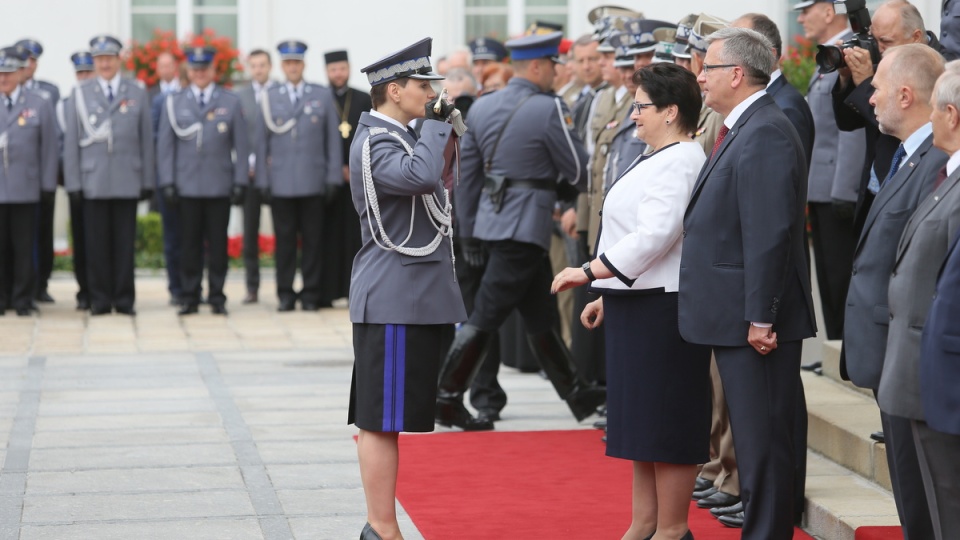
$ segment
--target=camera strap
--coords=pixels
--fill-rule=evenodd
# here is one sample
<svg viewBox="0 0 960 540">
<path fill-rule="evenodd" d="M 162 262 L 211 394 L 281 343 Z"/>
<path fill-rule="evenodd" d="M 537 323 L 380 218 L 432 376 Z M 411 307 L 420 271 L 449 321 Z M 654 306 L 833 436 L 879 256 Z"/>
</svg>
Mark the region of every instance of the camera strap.
<svg viewBox="0 0 960 540">
<path fill-rule="evenodd" d="M 484 169 L 488 174 L 492 166 L 492 161 L 504 133 L 511 120 L 525 102 L 532 97 L 535 93 L 530 93 L 522 99 L 519 102 L 510 113 L 500 130 L 492 148 L 484 164 Z"/>
</svg>

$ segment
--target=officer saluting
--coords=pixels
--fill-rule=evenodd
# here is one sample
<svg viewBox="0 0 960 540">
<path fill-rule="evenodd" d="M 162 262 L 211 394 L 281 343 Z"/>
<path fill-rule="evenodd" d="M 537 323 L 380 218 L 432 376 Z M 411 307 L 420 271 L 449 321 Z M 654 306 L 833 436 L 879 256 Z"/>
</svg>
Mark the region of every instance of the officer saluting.
<svg viewBox="0 0 960 540">
<path fill-rule="evenodd" d="M 18 71 L 22 65 L 14 47 L 0 49 L 0 260 L 4 261 L 0 269 L 0 315 L 11 303 L 19 316 L 30 316 L 35 284 L 35 271 L 33 263 L 33 250 L 36 239 L 36 210 L 42 194 L 51 194 L 56 188 L 58 141 L 53 107 L 37 94 L 26 90 L 21 86 Z M 11 297 L 6 299 L 9 290 Z"/>
<path fill-rule="evenodd" d="M 472 429 L 489 429 L 493 426 L 473 419 L 462 403 L 462 397 L 492 335 L 515 307 L 522 313 L 536 357 L 562 399 L 566 400 L 577 420 L 587 417 L 606 399 L 603 390 L 587 385 L 576 373 L 568 350 L 555 329 L 558 322 L 556 300 L 550 295 L 551 271 L 547 254 L 553 224 L 552 213 L 560 191 L 569 201 L 586 188 L 587 156 L 564 102 L 551 91 L 562 33 L 527 36 L 505 43 L 511 51 L 516 73 L 504 89 L 476 101 L 470 113 L 471 125 L 462 142 L 462 177 L 454 195 L 464 257 L 482 264 L 485 250 L 490 254 L 470 318 L 457 334 L 441 372 L 436 417 L 438 423 Z"/>
<path fill-rule="evenodd" d="M 293 311 L 298 295 L 303 311 L 319 310 L 321 299 L 323 219 L 326 196 L 331 198 L 342 181 L 342 138 L 338 126 L 340 122 L 329 88 L 305 82 L 302 77 L 307 44 L 297 41 L 286 41 L 277 45 L 287 81 L 269 88 L 261 99 L 261 126 L 256 159 L 256 181 L 266 201 L 271 202 L 276 238 L 276 277 L 280 311 Z M 299 294 L 292 289 L 296 270 L 298 234 L 302 243 L 302 258 L 301 267 L 303 287 Z"/>
<path fill-rule="evenodd" d="M 134 252 L 137 200 L 149 197 L 153 192 L 155 170 L 154 147 L 149 99 L 145 90 L 137 83 L 119 75 L 121 43 L 115 38 L 103 35 L 90 41 L 97 77 L 78 84 L 65 111 L 64 160 L 65 188 L 71 196 L 84 198 L 85 232 L 87 243 L 89 289 L 92 315 L 103 315 L 114 309 L 120 314 L 135 315 Z"/>
<path fill-rule="evenodd" d="M 166 202 L 177 207 L 181 228 L 181 272 L 182 293 L 180 315 L 197 314 L 204 266 L 204 244 L 208 258 L 208 301 L 214 314 L 226 315 L 224 287 L 227 270 L 227 232 L 230 204 L 240 205 L 244 201 L 249 169 L 248 135 L 239 96 L 212 83 L 216 74 L 213 62 L 216 51 L 213 47 L 198 47 L 187 51 L 187 59 L 192 83 L 188 88 L 167 96 L 161 109 L 157 149 L 158 171 L 158 185 Z"/>
</svg>

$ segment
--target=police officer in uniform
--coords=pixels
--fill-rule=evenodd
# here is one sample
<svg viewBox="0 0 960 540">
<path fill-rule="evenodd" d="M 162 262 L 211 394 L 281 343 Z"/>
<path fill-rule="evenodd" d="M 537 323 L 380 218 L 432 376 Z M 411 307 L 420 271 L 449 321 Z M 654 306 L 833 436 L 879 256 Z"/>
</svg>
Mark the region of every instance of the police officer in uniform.
<svg viewBox="0 0 960 540">
<path fill-rule="evenodd" d="M 689 68 L 694 75 L 699 75 L 702 70 L 707 48 L 706 37 L 718 30 L 729 26 L 728 22 L 712 15 L 700 14 L 694 23 L 688 37 L 688 41 L 685 47 L 675 47 L 673 54 L 677 56 L 684 54 L 689 54 L 690 58 Z M 724 120 L 724 117 L 703 103 L 697 129 L 693 135 L 694 140 L 700 143 L 708 156 L 712 154 L 713 147 Z"/>
<path fill-rule="evenodd" d="M 559 192 L 569 201 L 586 187 L 587 157 L 564 102 L 551 92 L 561 33 L 527 36 L 508 42 L 517 75 L 501 90 L 476 102 L 471 111 L 471 127 L 463 139 L 461 179 L 454 194 L 465 256 L 489 257 L 471 316 L 458 332 L 441 370 L 436 415 L 437 423 L 469 429 L 491 429 L 492 424 L 475 420 L 461 402 L 493 334 L 515 307 L 525 319 L 530 343 L 543 369 L 578 421 L 590 415 L 606 399 L 604 390 L 590 386 L 577 375 L 570 355 L 557 330 L 558 318 L 556 302 L 549 291 L 552 279 L 548 257 L 553 211 Z"/>
<path fill-rule="evenodd" d="M 69 197 L 70 228 L 72 247 L 72 258 L 74 273 L 79 289 L 76 295 L 76 310 L 85 311 L 90 309 L 89 292 L 87 276 L 87 267 L 86 244 L 84 232 L 85 224 L 83 213 L 83 200 L 77 197 Z M 79 51 L 70 56 L 78 84 L 95 76 L 93 58 L 89 51 Z M 60 151 L 62 156 L 63 137 L 66 127 L 65 115 L 64 111 L 68 108 L 73 96 L 72 92 L 56 105 L 56 113 L 60 135 Z"/>
<path fill-rule="evenodd" d="M 166 203 L 177 207 L 181 228 L 181 282 L 183 288 L 179 315 L 197 314 L 204 266 L 204 244 L 206 248 L 208 264 L 208 301 L 214 314 L 226 315 L 224 287 L 227 270 L 227 230 L 231 200 L 234 205 L 243 204 L 248 181 L 248 134 L 239 97 L 232 92 L 218 87 L 213 81 L 216 74 L 213 62 L 216 51 L 213 47 L 197 47 L 186 52 L 192 84 L 188 88 L 167 96 L 161 112 L 157 146 L 158 184 Z"/>
<path fill-rule="evenodd" d="M 256 181 L 266 201 L 270 200 L 276 235 L 276 276 L 280 312 L 294 311 L 298 296 L 304 311 L 317 311 L 321 306 L 321 285 L 323 258 L 323 217 L 326 204 L 335 194 L 335 190 L 342 182 L 342 137 L 338 127 L 340 122 L 330 89 L 303 81 L 304 57 L 308 45 L 298 41 L 285 41 L 277 45 L 287 81 L 269 88 L 261 100 L 260 133 L 256 161 Z M 298 293 L 293 290 L 296 268 L 298 235 L 302 243 L 301 270 L 304 288 Z"/>
<path fill-rule="evenodd" d="M 114 309 L 120 314 L 135 315 L 134 256 L 137 201 L 149 198 L 153 194 L 155 173 L 155 155 L 149 99 L 145 90 L 135 81 L 119 76 L 121 43 L 114 37 L 101 35 L 90 41 L 97 77 L 78 84 L 65 112 L 64 157 L 65 186 L 71 197 L 83 197 L 87 248 L 91 315 L 104 315 Z"/>
<path fill-rule="evenodd" d="M 481 37 L 468 42 L 468 46 L 471 52 L 472 63 L 471 72 L 479 84 L 482 78 L 482 72 L 486 66 L 496 63 L 500 63 L 504 61 L 508 55 L 506 48 L 498 41 L 491 38 Z"/>
<path fill-rule="evenodd" d="M 48 293 L 48 283 L 53 269 L 53 228 L 55 197 L 48 195 L 41 197 L 38 239 L 38 274 L 35 297 L 37 301 L 48 303 L 55 301 Z M 49 82 L 35 79 L 34 75 L 38 65 L 38 60 L 43 52 L 43 47 L 38 41 L 31 39 L 23 39 L 17 42 L 14 46 L 21 49 L 26 53 L 27 61 L 21 72 L 22 76 L 21 83 L 25 89 L 37 93 L 43 98 L 54 108 L 60 102 L 60 93 L 57 86 Z"/>
<path fill-rule="evenodd" d="M 0 258 L 5 262 L 0 267 L 0 314 L 11 304 L 18 316 L 30 316 L 35 288 L 35 269 L 33 261 L 33 251 L 36 241 L 36 216 L 42 195 L 48 199 L 56 188 L 58 141 L 53 108 L 49 102 L 21 85 L 18 71 L 22 64 L 15 47 L 0 48 Z"/>
</svg>

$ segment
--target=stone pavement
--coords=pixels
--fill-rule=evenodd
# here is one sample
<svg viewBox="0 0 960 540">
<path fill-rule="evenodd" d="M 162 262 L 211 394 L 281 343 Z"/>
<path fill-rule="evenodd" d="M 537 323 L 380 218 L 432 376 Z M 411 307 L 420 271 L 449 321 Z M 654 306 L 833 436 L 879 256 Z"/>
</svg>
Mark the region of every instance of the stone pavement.
<svg viewBox="0 0 960 540">
<path fill-rule="evenodd" d="M 242 307 L 243 272 L 231 271 L 227 284 L 229 317 L 215 317 L 201 305 L 201 314 L 179 319 L 168 303 L 163 277 L 137 277 L 137 317 L 110 315 L 92 318 L 74 310 L 75 284 L 70 274 L 56 275 L 49 288 L 57 303 L 41 305 L 41 314 L 21 319 L 9 311 L 0 323 L 0 540 L 69 539 L 356 539 L 366 517 L 353 436 L 357 430 L 346 423 L 352 363 L 351 328 L 345 308 L 277 314 L 273 280 L 266 275 L 261 288 L 262 304 Z M 511 400 L 498 427 L 503 430 L 570 429 L 578 427 L 546 381 L 503 367 L 501 381 Z M 404 513 L 400 522 L 407 540 L 422 538 Z"/>
</svg>

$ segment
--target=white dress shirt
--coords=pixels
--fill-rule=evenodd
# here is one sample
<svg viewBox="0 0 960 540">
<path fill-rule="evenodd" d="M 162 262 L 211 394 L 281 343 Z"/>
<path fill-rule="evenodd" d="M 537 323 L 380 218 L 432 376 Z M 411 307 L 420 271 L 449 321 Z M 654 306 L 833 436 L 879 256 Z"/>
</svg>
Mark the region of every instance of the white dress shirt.
<svg viewBox="0 0 960 540">
<path fill-rule="evenodd" d="M 98 81 L 104 94 L 104 96 L 109 98 L 110 94 L 116 97 L 119 90 L 120 75 L 119 71 L 113 78 L 108 81 L 102 78 L 98 77 Z"/>
<path fill-rule="evenodd" d="M 160 81 L 159 86 L 160 92 L 165 95 L 169 94 L 174 93 L 180 90 L 180 84 L 179 79 L 175 78 L 169 81 Z"/>
<path fill-rule="evenodd" d="M 763 96 L 766 95 L 766 90 L 760 90 L 749 96 L 732 110 L 726 117 L 723 124 L 729 129 L 732 129 L 736 124 L 736 123 L 749 106 L 753 104 Z"/>
<path fill-rule="evenodd" d="M 946 165 L 947 176 L 952 175 L 957 169 L 960 165 L 960 150 L 951 155 Z"/>
<path fill-rule="evenodd" d="M 199 103 L 201 94 L 203 96 L 203 100 L 204 106 L 209 105 L 215 85 L 214 83 L 209 83 L 207 87 L 201 90 L 197 85 L 193 84 L 190 85 L 191 93 L 192 91 L 195 100 Z"/>
<path fill-rule="evenodd" d="M 291 103 L 295 104 L 297 100 L 302 99 L 305 82 L 301 80 L 297 85 L 292 84 L 291 82 L 287 82 L 286 85 Z"/>
</svg>

